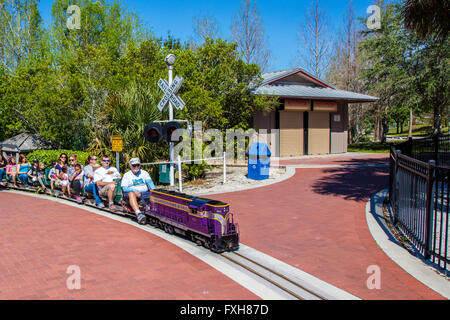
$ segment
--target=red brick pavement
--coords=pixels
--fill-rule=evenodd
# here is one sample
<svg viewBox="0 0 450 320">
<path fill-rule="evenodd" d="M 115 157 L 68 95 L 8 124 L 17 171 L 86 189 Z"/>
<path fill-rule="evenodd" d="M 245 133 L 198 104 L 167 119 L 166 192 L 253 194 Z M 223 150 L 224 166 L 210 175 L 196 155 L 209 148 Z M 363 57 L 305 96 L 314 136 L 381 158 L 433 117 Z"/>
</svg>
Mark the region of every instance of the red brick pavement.
<svg viewBox="0 0 450 320">
<path fill-rule="evenodd" d="M 347 154 L 332 156 L 323 156 L 303 158 L 296 159 L 284 160 L 279 161 L 281 165 L 351 165 L 379 164 L 386 163 L 389 158 L 389 154 L 381 153 L 377 154 Z"/>
<path fill-rule="evenodd" d="M 442 297 L 408 274 L 390 259 L 374 242 L 367 225 L 365 215 L 365 206 L 369 196 L 388 186 L 388 168 L 367 168 L 356 168 L 297 169 L 294 177 L 280 183 L 257 189 L 212 196 L 209 197 L 229 202 L 239 224 L 242 242 L 301 269 L 321 279 L 364 299 L 441 299 Z M 387 155 L 359 157 L 352 161 L 351 157 L 330 159 L 309 159 L 310 164 L 363 164 L 383 162 Z M 368 278 L 367 269 L 371 264 L 381 267 L 381 290 L 368 290 L 366 283 Z M 298 164 L 305 163 L 298 160 L 291 160 Z"/>
<path fill-rule="evenodd" d="M 259 299 L 255 295 L 208 265 L 168 242 L 137 228 L 71 206 L 23 195 L 0 192 L 0 299 L 199 299 Z M 72 265 L 79 265 L 81 273 L 81 290 L 68 290 L 66 284 L 68 277 L 67 268 Z"/>
</svg>

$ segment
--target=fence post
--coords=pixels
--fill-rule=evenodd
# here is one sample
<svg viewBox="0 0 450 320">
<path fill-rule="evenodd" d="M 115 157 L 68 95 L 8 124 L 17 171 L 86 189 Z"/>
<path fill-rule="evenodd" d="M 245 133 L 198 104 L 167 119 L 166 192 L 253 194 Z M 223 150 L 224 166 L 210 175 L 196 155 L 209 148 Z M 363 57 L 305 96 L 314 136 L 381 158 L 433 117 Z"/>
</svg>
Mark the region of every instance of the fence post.
<svg viewBox="0 0 450 320">
<path fill-rule="evenodd" d="M 436 165 L 439 165 L 439 134 L 437 134 L 433 136 L 434 150 L 434 159 L 436 163 Z"/>
<path fill-rule="evenodd" d="M 395 159 L 394 168 L 393 191 L 394 204 L 393 207 L 394 212 L 393 219 L 393 224 L 395 225 L 397 224 L 398 208 L 399 208 L 398 201 L 398 184 L 399 186 L 398 179 L 398 159 L 401 152 L 400 150 L 394 150 Z"/>
<path fill-rule="evenodd" d="M 430 259 L 430 248 L 432 232 L 432 227 L 431 220 L 433 208 L 433 200 L 434 196 L 433 194 L 434 174 L 436 162 L 434 160 L 430 160 L 428 164 L 427 184 L 426 201 L 425 229 L 425 250 L 424 255 L 425 259 Z"/>
<path fill-rule="evenodd" d="M 411 137 L 409 137 L 407 143 L 405 144 L 406 146 L 405 150 L 403 150 L 405 155 L 410 156 L 408 157 L 412 157 L 413 143 L 413 138 Z"/>
<path fill-rule="evenodd" d="M 181 162 L 181 157 L 179 154 L 177 158 L 178 168 L 178 173 L 179 187 L 179 191 L 182 192 L 182 179 Z"/>
<path fill-rule="evenodd" d="M 227 183 L 226 182 L 226 152 L 223 152 L 223 184 Z"/>
</svg>

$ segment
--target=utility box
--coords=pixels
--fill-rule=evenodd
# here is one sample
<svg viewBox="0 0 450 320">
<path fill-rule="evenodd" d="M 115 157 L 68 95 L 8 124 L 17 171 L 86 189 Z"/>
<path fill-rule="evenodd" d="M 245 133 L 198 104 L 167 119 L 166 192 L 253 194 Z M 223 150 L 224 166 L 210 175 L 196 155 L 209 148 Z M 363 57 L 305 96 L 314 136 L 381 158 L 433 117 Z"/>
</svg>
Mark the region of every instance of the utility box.
<svg viewBox="0 0 450 320">
<path fill-rule="evenodd" d="M 248 173 L 247 178 L 255 180 L 264 180 L 269 178 L 270 164 L 270 159 L 271 153 L 268 147 L 265 143 L 260 143 L 259 142 L 252 144 L 247 154 L 248 158 Z"/>
<path fill-rule="evenodd" d="M 170 168 L 169 164 L 159 164 L 159 182 L 162 183 L 170 183 Z"/>
</svg>

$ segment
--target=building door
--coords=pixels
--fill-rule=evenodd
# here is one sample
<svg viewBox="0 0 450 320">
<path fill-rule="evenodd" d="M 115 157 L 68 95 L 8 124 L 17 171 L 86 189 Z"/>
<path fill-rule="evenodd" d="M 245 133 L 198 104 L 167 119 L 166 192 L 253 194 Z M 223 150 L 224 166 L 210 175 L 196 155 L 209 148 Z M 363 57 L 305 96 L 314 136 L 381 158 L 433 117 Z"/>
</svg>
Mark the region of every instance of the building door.
<svg viewBox="0 0 450 320">
<path fill-rule="evenodd" d="M 318 111 L 313 111 L 309 113 L 309 118 L 308 125 L 309 123 L 308 134 L 308 154 L 312 155 L 325 154 L 330 154 L 330 112 Z"/>
<path fill-rule="evenodd" d="M 295 156 L 299 156 L 304 154 L 303 147 L 303 111 L 279 111 L 280 131 L 280 156 L 283 157 Z"/>
</svg>

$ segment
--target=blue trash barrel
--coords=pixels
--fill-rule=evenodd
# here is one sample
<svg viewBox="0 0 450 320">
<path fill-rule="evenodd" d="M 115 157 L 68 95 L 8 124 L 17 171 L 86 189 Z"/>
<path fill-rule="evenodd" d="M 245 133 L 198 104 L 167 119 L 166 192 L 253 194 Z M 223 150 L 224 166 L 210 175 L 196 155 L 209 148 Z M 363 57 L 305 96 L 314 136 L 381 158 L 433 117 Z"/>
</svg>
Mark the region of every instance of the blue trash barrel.
<svg viewBox="0 0 450 320">
<path fill-rule="evenodd" d="M 268 147 L 265 143 L 255 142 L 257 143 L 252 144 L 247 154 L 248 158 L 248 173 L 247 178 L 255 180 L 264 180 L 269 178 L 270 164 L 270 159 L 271 153 Z"/>
</svg>

